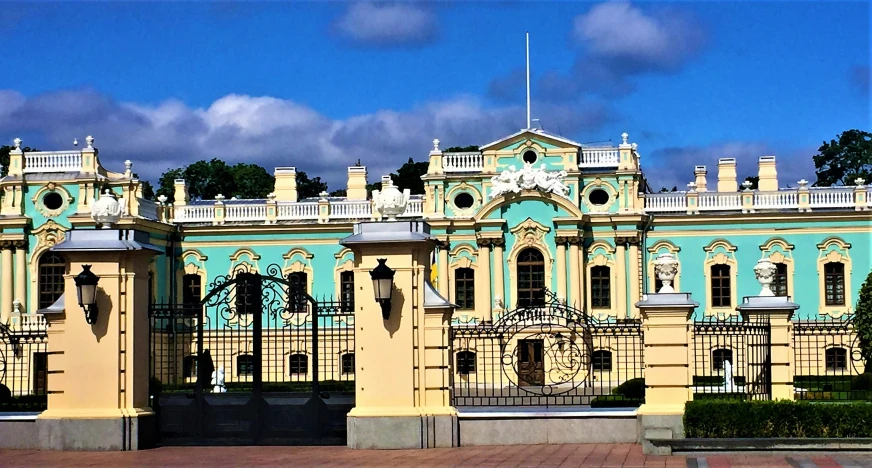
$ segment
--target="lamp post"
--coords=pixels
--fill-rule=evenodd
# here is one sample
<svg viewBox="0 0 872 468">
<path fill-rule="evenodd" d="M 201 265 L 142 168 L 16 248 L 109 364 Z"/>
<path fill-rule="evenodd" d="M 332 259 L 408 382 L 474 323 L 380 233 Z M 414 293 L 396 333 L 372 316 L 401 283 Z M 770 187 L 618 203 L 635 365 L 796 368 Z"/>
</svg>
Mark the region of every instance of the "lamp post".
<svg viewBox="0 0 872 468">
<path fill-rule="evenodd" d="M 96 299 L 97 286 L 99 279 L 97 275 L 90 271 L 91 265 L 82 265 L 83 270 L 74 279 L 77 291 L 78 302 L 85 312 L 85 319 L 88 324 L 95 324 L 98 314 Z"/>
<path fill-rule="evenodd" d="M 386 259 L 381 258 L 377 260 L 379 265 L 370 272 L 373 284 L 375 299 L 381 306 L 383 319 L 385 320 L 389 319 L 391 310 L 391 298 L 395 271 L 390 268 L 386 265 Z"/>
</svg>

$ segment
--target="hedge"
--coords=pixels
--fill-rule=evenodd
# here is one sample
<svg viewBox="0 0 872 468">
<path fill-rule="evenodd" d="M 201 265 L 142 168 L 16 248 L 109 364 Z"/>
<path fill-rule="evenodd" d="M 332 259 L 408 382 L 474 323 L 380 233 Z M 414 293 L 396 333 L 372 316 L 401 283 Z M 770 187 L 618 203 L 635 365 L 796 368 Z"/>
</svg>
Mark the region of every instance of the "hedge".
<svg viewBox="0 0 872 468">
<path fill-rule="evenodd" d="M 864 402 L 822 403 L 783 400 L 775 401 L 755 401 L 721 400 L 714 399 L 688 402 L 685 407 L 684 422 L 686 437 L 691 438 L 821 438 L 872 437 L 872 404 Z"/>
<path fill-rule="evenodd" d="M 591 408 L 622 407 L 639 407 L 643 402 L 645 394 L 645 383 L 643 378 L 636 378 L 624 382 L 612 390 L 611 395 L 604 395 L 594 398 L 591 402 Z"/>
</svg>

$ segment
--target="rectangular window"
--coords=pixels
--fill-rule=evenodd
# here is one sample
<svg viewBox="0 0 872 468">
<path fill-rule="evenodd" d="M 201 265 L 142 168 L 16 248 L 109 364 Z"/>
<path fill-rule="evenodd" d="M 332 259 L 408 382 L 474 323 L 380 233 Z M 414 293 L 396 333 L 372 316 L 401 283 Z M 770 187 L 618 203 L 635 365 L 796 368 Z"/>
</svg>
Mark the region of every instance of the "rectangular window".
<svg viewBox="0 0 872 468">
<path fill-rule="evenodd" d="M 771 289 L 775 296 L 783 296 L 785 297 L 789 295 L 787 279 L 787 265 L 783 263 L 776 263 L 776 272 L 773 278 L 773 281 L 771 285 Z"/>
<path fill-rule="evenodd" d="M 195 306 L 199 305 L 201 298 L 201 279 L 200 275 L 190 274 L 183 275 L 182 294 L 182 302 L 184 306 Z"/>
<path fill-rule="evenodd" d="M 474 309 L 474 297 L 475 293 L 474 288 L 474 271 L 470 268 L 457 268 L 455 271 L 455 303 L 458 305 L 459 309 Z"/>
<path fill-rule="evenodd" d="M 846 302 L 845 299 L 845 292 L 844 265 L 841 263 L 827 263 L 825 266 L 825 302 L 827 306 L 844 306 Z"/>
<path fill-rule="evenodd" d="M 354 306 L 354 273 L 350 271 L 340 272 L 340 288 L 341 306 L 343 312 L 353 312 Z"/>
<path fill-rule="evenodd" d="M 304 295 L 294 293 L 297 292 L 308 293 L 308 275 L 304 272 L 295 272 L 287 275 L 287 279 L 291 284 L 290 290 L 289 307 L 292 312 L 301 313 L 306 313 L 308 310 L 307 306 L 308 304 Z"/>
<path fill-rule="evenodd" d="M 47 353 L 43 352 L 33 353 L 33 393 L 36 395 L 47 395 L 47 375 L 48 369 L 47 360 Z"/>
<path fill-rule="evenodd" d="M 719 264 L 711 266 L 711 288 L 710 292 L 712 300 L 712 307 L 731 307 L 731 288 L 730 265 Z"/>
<path fill-rule="evenodd" d="M 610 268 L 605 266 L 596 266 L 591 269 L 591 304 L 592 308 L 611 308 L 611 299 L 610 294 L 611 290 L 610 277 Z"/>
<path fill-rule="evenodd" d="M 261 283 L 256 275 L 251 273 L 238 273 L 237 278 L 238 282 L 235 286 L 235 300 L 236 312 L 238 315 L 259 314 L 261 305 Z"/>
</svg>

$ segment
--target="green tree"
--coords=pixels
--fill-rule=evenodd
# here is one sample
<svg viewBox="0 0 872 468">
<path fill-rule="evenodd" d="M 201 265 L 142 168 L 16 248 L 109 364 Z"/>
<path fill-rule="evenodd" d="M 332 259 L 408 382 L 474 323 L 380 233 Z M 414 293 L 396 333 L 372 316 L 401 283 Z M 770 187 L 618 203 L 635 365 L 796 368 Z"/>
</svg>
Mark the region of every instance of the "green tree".
<svg viewBox="0 0 872 468">
<path fill-rule="evenodd" d="M 184 171 L 184 177 L 188 188 L 188 192 L 191 199 L 213 200 L 219 193 L 227 198 L 232 197 L 237 188 L 235 178 L 232 169 L 224 161 L 214 158 L 210 161 L 198 161 L 186 167 Z"/>
<path fill-rule="evenodd" d="M 815 186 L 854 185 L 855 178 L 863 178 L 868 182 L 872 173 L 872 133 L 853 129 L 842 133 L 829 142 L 824 141 L 818 150 L 818 154 L 813 157 L 816 170 L 816 179 Z"/>
<path fill-rule="evenodd" d="M 398 169 L 396 173 L 391 173 L 390 175 L 393 182 L 400 190 L 409 189 L 411 194 L 424 194 L 425 183 L 422 177 L 427 174 L 429 162 L 415 162 L 411 157 L 409 160 Z M 382 185 L 380 181 L 366 186 L 368 193 L 370 193 L 374 190 L 381 190 Z"/>
<path fill-rule="evenodd" d="M 754 190 L 758 189 L 759 183 L 759 176 L 748 176 L 744 179 L 743 183 L 746 181 L 751 183 L 750 190 Z M 744 188 L 744 187 L 740 184 L 738 190 L 743 192 Z"/>
<path fill-rule="evenodd" d="M 872 362 L 872 271 L 870 271 L 860 290 L 859 295 L 854 314 L 853 323 L 859 344 L 861 355 L 865 364 L 864 372 L 868 373 L 872 371 L 872 366 L 868 365 Z"/>
<path fill-rule="evenodd" d="M 326 183 L 322 182 L 320 177 L 315 177 L 311 179 L 308 176 L 305 171 L 297 171 L 296 176 L 298 199 L 314 197 L 319 196 L 321 192 L 327 191 L 328 187 Z"/>
<path fill-rule="evenodd" d="M 158 185 L 157 195 L 166 195 L 170 202 L 174 201 L 174 180 L 179 179 L 185 179 L 189 196 L 193 200 L 209 200 L 214 199 L 216 195 L 221 194 L 227 198 L 264 198 L 274 190 L 275 179 L 263 167 L 253 164 L 241 163 L 231 166 L 218 159 L 213 159 L 208 162 L 204 160 L 198 161 L 186 167 L 169 169 L 161 175 Z"/>
<path fill-rule="evenodd" d="M 328 194 L 332 197 L 346 197 L 347 195 L 347 189 L 339 189 L 337 190 L 332 191 Z"/>
<path fill-rule="evenodd" d="M 137 173 L 133 173 L 133 177 L 138 180 L 140 180 L 141 188 L 142 198 L 148 200 L 155 200 L 155 194 L 154 189 L 152 185 L 149 181 L 139 179 L 139 175 Z"/>
<path fill-rule="evenodd" d="M 231 167 L 231 172 L 234 179 L 235 190 L 229 193 L 238 198 L 247 199 L 263 199 L 274 190 L 275 182 L 275 178 L 271 175 L 261 166 L 254 164 L 239 163 Z"/>
<path fill-rule="evenodd" d="M 470 146 L 460 147 L 458 146 L 450 147 L 442 152 L 474 152 L 479 151 L 479 146 L 472 145 L 474 146 Z"/>
<path fill-rule="evenodd" d="M 157 196 L 163 195 L 167 197 L 170 204 L 174 201 L 174 180 L 184 178 L 184 168 L 176 168 L 168 170 L 162 174 L 158 182 Z"/>
</svg>

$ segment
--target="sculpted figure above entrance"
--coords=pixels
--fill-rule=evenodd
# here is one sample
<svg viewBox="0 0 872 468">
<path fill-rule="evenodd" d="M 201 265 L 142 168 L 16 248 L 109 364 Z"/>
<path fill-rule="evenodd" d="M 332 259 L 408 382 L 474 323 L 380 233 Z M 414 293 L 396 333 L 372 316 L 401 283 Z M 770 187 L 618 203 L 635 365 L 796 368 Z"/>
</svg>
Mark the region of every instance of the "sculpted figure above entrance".
<svg viewBox="0 0 872 468">
<path fill-rule="evenodd" d="M 533 168 L 532 164 L 525 164 L 521 170 L 516 170 L 514 166 L 510 166 L 509 170 L 504 171 L 500 174 L 491 178 L 492 187 L 488 198 L 493 199 L 508 193 L 518 193 L 522 190 L 530 190 L 535 189 L 556 194 L 563 197 L 568 197 L 569 189 L 563 182 L 567 174 L 565 171 L 546 171 L 544 163 L 538 168 Z"/>
</svg>

